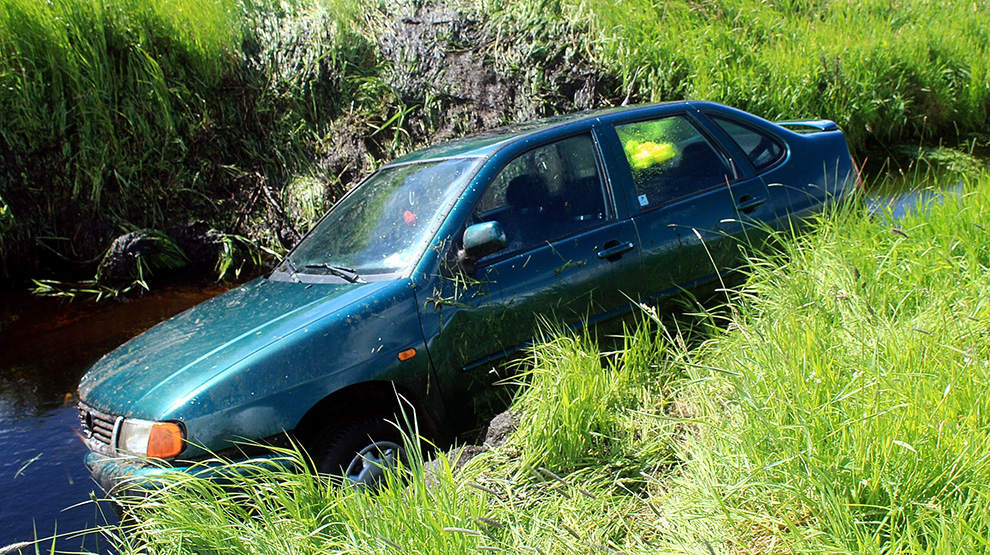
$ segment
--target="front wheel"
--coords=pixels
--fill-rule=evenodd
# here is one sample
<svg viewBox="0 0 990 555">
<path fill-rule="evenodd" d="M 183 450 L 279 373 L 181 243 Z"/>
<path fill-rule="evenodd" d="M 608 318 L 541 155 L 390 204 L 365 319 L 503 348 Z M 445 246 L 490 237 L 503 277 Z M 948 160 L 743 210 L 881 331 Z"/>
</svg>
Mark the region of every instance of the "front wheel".
<svg viewBox="0 0 990 555">
<path fill-rule="evenodd" d="M 352 484 L 362 488 L 374 488 L 383 481 L 386 473 L 395 469 L 399 463 L 405 463 L 405 452 L 401 433 L 394 425 L 379 417 L 368 417 L 348 420 L 328 431 L 318 435 L 313 443 L 311 452 L 316 472 L 342 477 L 345 485 Z"/>
</svg>

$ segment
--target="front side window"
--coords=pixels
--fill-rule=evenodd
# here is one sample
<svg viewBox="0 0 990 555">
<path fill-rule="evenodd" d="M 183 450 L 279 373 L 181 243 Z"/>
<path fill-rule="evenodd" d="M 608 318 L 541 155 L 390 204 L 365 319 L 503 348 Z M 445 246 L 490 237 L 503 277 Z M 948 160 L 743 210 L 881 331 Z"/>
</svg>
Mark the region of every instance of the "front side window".
<svg viewBox="0 0 990 555">
<path fill-rule="evenodd" d="M 439 222 L 445 215 L 480 162 L 470 159 L 447 160 L 403 165 L 380 170 L 334 207 L 289 256 L 281 268 L 297 274 L 330 275 L 354 281 L 366 276 L 399 272 L 409 267 L 424 250 Z"/>
<path fill-rule="evenodd" d="M 594 226 L 606 218 L 606 196 L 595 143 L 589 135 L 581 135 L 532 149 L 512 160 L 494 179 L 476 206 L 471 219 L 472 223 L 498 221 L 506 233 L 509 248 L 502 251 L 500 255 L 553 241 Z"/>
<path fill-rule="evenodd" d="M 725 185 L 734 180 L 734 172 L 725 159 L 685 116 L 676 116 L 615 126 L 632 174 L 640 209 L 645 211 L 657 208 L 714 186 Z"/>
</svg>

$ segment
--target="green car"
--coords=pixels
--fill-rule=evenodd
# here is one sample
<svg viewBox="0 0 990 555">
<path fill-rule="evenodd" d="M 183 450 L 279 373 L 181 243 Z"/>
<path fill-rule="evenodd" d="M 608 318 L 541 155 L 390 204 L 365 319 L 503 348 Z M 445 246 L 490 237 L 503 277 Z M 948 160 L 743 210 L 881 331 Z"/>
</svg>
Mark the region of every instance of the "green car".
<svg viewBox="0 0 990 555">
<path fill-rule="evenodd" d="M 422 435 L 441 445 L 478 426 L 480 417 L 503 405 L 504 392 L 492 383 L 505 375 L 500 361 L 530 344 L 544 319 L 577 329 L 626 314 L 640 301 L 656 300 L 709 283 L 740 263 L 739 242 L 812 214 L 853 189 L 859 179 L 842 133 L 834 123 L 822 120 L 775 124 L 731 108 L 708 102 L 678 102 L 570 115 L 513 126 L 427 148 L 383 166 L 339 201 L 271 274 L 227 292 L 156 326 L 97 361 L 80 382 L 80 412 L 88 448 L 86 462 L 98 483 L 112 493 L 120 484 L 162 472 L 161 461 L 180 470 L 212 454 L 259 457 L 266 453 L 245 451 L 243 444 L 280 445 L 291 435 L 305 446 L 320 471 L 338 474 L 358 483 L 374 483 L 400 453 L 396 414 L 414 412 Z"/>
</svg>

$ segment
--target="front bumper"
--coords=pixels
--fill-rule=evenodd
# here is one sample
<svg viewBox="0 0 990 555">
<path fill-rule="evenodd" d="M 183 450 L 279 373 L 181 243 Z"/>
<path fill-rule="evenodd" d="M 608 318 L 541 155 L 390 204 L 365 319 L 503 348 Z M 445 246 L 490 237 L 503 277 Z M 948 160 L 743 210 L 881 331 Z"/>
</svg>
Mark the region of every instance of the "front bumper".
<svg viewBox="0 0 990 555">
<path fill-rule="evenodd" d="M 111 457 L 90 451 L 85 457 L 84 462 L 89 469 L 94 480 L 109 497 L 125 496 L 145 488 L 158 478 L 170 471 L 181 470 L 181 468 L 154 465 L 136 458 L 126 457 Z"/>
<path fill-rule="evenodd" d="M 248 468 L 254 469 L 281 470 L 291 468 L 293 461 L 285 457 L 272 454 L 234 460 L 211 459 L 202 461 L 184 461 L 174 464 L 161 461 L 154 461 L 133 457 L 113 457 L 90 451 L 86 455 L 84 460 L 94 479 L 107 496 L 118 501 L 122 498 L 131 497 L 142 497 L 159 488 L 167 476 L 176 474 L 236 484 L 238 476 L 243 476 L 243 471 Z"/>
</svg>

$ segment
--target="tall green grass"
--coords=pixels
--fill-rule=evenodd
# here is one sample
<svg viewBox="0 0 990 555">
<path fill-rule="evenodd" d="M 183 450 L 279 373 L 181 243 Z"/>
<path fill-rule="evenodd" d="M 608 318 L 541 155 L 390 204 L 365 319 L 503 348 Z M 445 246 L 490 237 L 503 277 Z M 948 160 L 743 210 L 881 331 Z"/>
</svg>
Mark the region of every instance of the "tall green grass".
<svg viewBox="0 0 990 555">
<path fill-rule="evenodd" d="M 87 197 L 98 204 L 110 180 L 123 187 L 141 189 L 134 170 L 161 157 L 176 157 L 182 149 L 180 129 L 201 114 L 188 96 L 217 85 L 223 77 L 236 68 L 244 7 L 232 0 L 172 0 L 157 2 L 118 0 L 109 3 L 87 0 L 58 0 L 50 2 L 3 0 L 0 4 L 0 109 L 4 114 L 2 137 L 8 148 L 23 156 L 35 151 L 52 151 L 43 161 L 59 165 L 36 170 L 69 174 L 73 197 Z"/>
<path fill-rule="evenodd" d="M 751 261 L 751 276 L 724 307 L 695 314 L 709 324 L 703 343 L 684 337 L 678 322 L 645 312 L 654 323 L 629 329 L 616 351 L 602 353 L 587 335 L 553 337 L 535 347 L 513 407 L 521 425 L 505 442 L 460 467 L 449 454 L 426 466 L 418 456 L 376 493 L 335 488 L 313 474 L 251 466 L 233 490 L 188 474 L 170 477 L 151 498 L 131 500 L 135 528 L 113 531 L 123 553 L 253 552 L 274 549 L 287 552 L 438 553 L 490 552 L 567 553 L 973 553 L 990 551 L 990 448 L 990 176 L 968 182 L 962 195 L 932 201 L 902 220 L 852 203 L 818 221 L 808 234 L 782 241 L 781 250 Z M 306 469 L 299 454 L 286 452 L 297 468 Z"/>
<path fill-rule="evenodd" d="M 247 462 L 226 467 L 240 476 L 235 484 L 221 484 L 207 467 L 202 474 L 167 475 L 156 481 L 157 490 L 142 498 L 126 500 L 129 511 L 122 525 L 109 533 L 122 553 L 383 553 L 400 551 L 426 553 L 465 553 L 484 543 L 478 530 L 486 511 L 479 498 L 464 495 L 452 477 L 450 464 L 436 464 L 431 474 L 424 470 L 422 459 L 414 458 L 409 466 L 388 477 L 383 487 L 373 494 L 345 487 L 310 473 L 306 459 L 294 450 L 284 450 L 278 465 Z M 279 470 L 281 466 L 297 469 L 293 471 Z"/>
<path fill-rule="evenodd" d="M 990 116 L 989 7 L 985 2 L 938 2 L 925 0 L 897 3 L 882 1 L 851 2 L 727 0 L 654 2 L 650 0 L 535 0 L 527 2 L 481 1 L 484 10 L 493 12 L 500 32 L 507 36 L 537 36 L 529 52 L 521 51 L 531 59 L 583 56 L 621 79 L 623 91 L 634 100 L 655 101 L 687 98 L 712 100 L 739 107 L 771 119 L 823 117 L 838 121 L 857 150 L 872 141 L 893 144 L 943 137 L 955 143 L 957 134 L 981 132 Z"/>
<path fill-rule="evenodd" d="M 604 460 L 614 461 L 625 457 L 629 452 L 651 447 L 653 458 L 673 457 L 668 441 L 646 443 L 637 442 L 648 435 L 661 440 L 671 433 L 668 425 L 660 421 L 649 429 L 640 428 L 641 422 L 630 418 L 630 412 L 641 408 L 651 413 L 671 402 L 661 386 L 671 377 L 668 366 L 655 366 L 667 356 L 662 344 L 656 351 L 644 352 L 644 348 L 653 343 L 630 338 L 621 357 L 600 355 L 597 346 L 587 338 L 565 336 L 549 340 L 533 351 L 527 369 L 518 376 L 523 387 L 513 406 L 521 422 L 515 444 L 520 452 L 520 462 L 530 468 L 546 467 L 558 472 L 566 472 Z"/>
<path fill-rule="evenodd" d="M 704 468 L 706 479 L 719 485 L 712 495 L 724 506 L 729 534 L 749 535 L 754 543 L 773 537 L 801 552 L 914 553 L 982 552 L 988 549 L 990 455 L 990 216 L 990 193 L 987 178 L 968 184 L 963 195 L 930 203 L 918 212 L 894 222 L 882 213 L 867 217 L 856 209 L 822 221 L 815 232 L 789 243 L 782 254 L 756 263 L 752 278 L 734 306 L 735 318 L 693 357 L 721 371 L 717 375 L 693 370 L 702 400 L 718 425 L 695 446 L 701 460 L 719 462 Z M 684 490 L 702 495 L 691 483 Z"/>
</svg>

